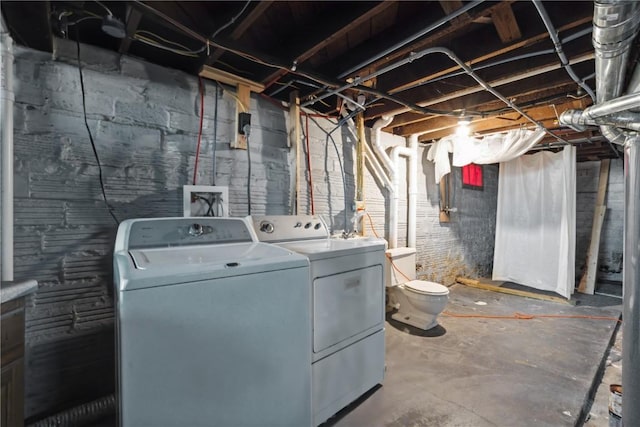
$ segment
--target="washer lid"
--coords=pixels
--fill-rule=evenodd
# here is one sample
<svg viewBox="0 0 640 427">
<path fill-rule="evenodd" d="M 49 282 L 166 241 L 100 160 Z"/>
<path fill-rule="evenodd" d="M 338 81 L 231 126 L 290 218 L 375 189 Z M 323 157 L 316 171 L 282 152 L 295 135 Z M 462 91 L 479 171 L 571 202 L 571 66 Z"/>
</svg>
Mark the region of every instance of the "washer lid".
<svg viewBox="0 0 640 427">
<path fill-rule="evenodd" d="M 449 294 L 449 290 L 446 286 L 433 282 L 418 280 L 413 280 L 404 284 L 405 287 L 417 292 L 430 295 L 445 295 Z"/>
</svg>

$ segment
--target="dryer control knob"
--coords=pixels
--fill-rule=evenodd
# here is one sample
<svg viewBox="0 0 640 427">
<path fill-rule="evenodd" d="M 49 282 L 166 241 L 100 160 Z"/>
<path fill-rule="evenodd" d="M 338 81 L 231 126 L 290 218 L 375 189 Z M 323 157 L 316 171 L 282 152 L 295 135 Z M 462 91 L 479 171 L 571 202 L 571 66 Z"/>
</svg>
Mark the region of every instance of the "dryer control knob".
<svg viewBox="0 0 640 427">
<path fill-rule="evenodd" d="M 199 236 L 203 234 L 204 230 L 202 225 L 197 223 L 193 223 L 195 224 L 190 225 L 188 231 L 189 235 L 194 236 Z"/>
<path fill-rule="evenodd" d="M 260 226 L 260 231 L 262 232 L 269 233 L 273 233 L 274 229 L 274 225 L 270 222 L 263 222 Z"/>
</svg>

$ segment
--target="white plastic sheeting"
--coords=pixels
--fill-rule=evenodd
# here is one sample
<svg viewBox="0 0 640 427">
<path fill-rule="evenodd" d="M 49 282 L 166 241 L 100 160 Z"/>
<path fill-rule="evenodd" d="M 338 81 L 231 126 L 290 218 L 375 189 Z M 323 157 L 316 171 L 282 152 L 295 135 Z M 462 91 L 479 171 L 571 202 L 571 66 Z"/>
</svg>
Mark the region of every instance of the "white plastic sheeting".
<svg viewBox="0 0 640 427">
<path fill-rule="evenodd" d="M 449 153 L 453 153 L 453 166 L 460 167 L 473 163 L 478 164 L 488 164 L 506 162 L 521 156 L 542 139 L 545 133 L 544 129 L 540 128 L 534 131 L 523 129 L 519 129 L 480 138 L 464 137 L 457 135 L 452 135 L 441 139 L 432 145 L 427 155 L 427 159 L 435 162 L 435 179 L 438 184 L 441 178 L 450 172 Z"/>
<path fill-rule="evenodd" d="M 575 286 L 575 234 L 576 156 L 574 147 L 566 147 L 561 153 L 541 152 L 533 155 L 523 156 L 509 162 L 500 164 L 493 273 L 493 280 L 510 281 L 538 289 L 552 291 L 569 298 Z"/>
</svg>

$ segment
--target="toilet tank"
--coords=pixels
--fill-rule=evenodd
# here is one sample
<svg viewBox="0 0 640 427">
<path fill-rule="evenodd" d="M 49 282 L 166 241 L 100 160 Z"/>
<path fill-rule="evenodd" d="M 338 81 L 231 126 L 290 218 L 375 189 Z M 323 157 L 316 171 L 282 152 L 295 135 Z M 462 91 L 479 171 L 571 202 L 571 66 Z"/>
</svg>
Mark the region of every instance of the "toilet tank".
<svg viewBox="0 0 640 427">
<path fill-rule="evenodd" d="M 385 282 L 386 286 L 395 286 L 409 281 L 403 275 L 407 276 L 411 280 L 416 280 L 416 265 L 415 261 L 416 255 L 416 248 L 395 248 L 386 250 L 387 261 Z M 399 270 L 403 273 L 401 274 L 397 271 Z M 391 264 L 392 261 L 393 267 Z"/>
</svg>

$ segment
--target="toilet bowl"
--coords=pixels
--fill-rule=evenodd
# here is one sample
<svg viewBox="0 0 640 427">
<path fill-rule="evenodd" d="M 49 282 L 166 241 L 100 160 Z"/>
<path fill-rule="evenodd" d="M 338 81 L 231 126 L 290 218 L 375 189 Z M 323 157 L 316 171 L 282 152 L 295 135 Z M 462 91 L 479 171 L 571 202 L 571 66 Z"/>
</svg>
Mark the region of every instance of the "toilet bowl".
<svg viewBox="0 0 640 427">
<path fill-rule="evenodd" d="M 415 280 L 415 248 L 396 248 L 387 251 L 387 282 L 389 297 L 389 303 L 398 311 L 392 315 L 393 319 L 424 330 L 430 329 L 438 325 L 437 318 L 444 309 L 448 301 L 449 289 L 441 284 L 427 281 Z"/>
</svg>

